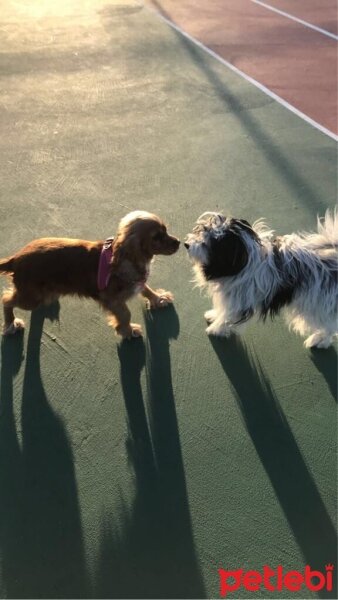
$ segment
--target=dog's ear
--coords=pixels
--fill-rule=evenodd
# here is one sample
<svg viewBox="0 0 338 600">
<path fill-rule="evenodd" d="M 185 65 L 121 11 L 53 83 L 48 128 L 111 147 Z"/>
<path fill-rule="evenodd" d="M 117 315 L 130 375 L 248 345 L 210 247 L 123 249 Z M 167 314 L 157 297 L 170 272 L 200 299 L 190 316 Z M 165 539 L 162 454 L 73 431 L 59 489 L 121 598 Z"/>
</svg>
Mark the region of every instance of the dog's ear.
<svg viewBox="0 0 338 600">
<path fill-rule="evenodd" d="M 131 262 L 136 263 L 140 260 L 140 241 L 138 236 L 136 233 L 132 233 L 128 231 L 124 231 L 119 233 L 114 241 L 113 254 L 111 264 L 116 267 L 124 258 L 128 258 Z"/>
<path fill-rule="evenodd" d="M 212 237 L 210 241 L 208 263 L 204 267 L 204 273 L 207 280 L 237 275 L 245 266 L 248 260 L 248 253 L 244 242 L 239 235 L 231 231 L 227 231 L 224 235 Z"/>
<path fill-rule="evenodd" d="M 234 227 L 235 231 L 237 230 L 238 232 L 238 229 L 243 231 L 244 230 L 247 234 L 251 236 L 251 238 L 255 240 L 256 242 L 260 243 L 259 237 L 252 227 L 252 226 L 249 222 L 244 219 L 234 219 L 232 225 Z"/>
<path fill-rule="evenodd" d="M 123 244 L 122 237 L 118 235 L 114 240 L 113 245 L 113 251 L 111 261 L 110 263 L 113 268 L 117 267 L 121 260 L 123 256 Z"/>
<path fill-rule="evenodd" d="M 149 240 L 143 227 L 143 222 L 138 223 L 133 223 L 132 226 L 128 225 L 120 228 L 114 241 L 113 254 L 111 264 L 115 268 L 122 260 L 126 259 L 135 265 L 142 265 L 146 261 L 151 259 L 152 255 L 149 250 Z"/>
<path fill-rule="evenodd" d="M 238 222 L 245 226 L 245 228 L 252 229 L 252 227 L 248 221 L 244 219 L 238 219 Z"/>
</svg>

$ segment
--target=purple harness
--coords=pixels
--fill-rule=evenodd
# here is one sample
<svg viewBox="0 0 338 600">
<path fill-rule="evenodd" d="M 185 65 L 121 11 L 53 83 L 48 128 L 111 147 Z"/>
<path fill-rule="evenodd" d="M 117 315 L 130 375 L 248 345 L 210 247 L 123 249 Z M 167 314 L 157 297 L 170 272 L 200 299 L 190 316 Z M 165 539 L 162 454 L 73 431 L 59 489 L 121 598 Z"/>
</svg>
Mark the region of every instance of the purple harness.
<svg viewBox="0 0 338 600">
<path fill-rule="evenodd" d="M 113 242 L 114 238 L 112 237 L 106 239 L 103 245 L 101 252 L 99 263 L 98 273 L 97 280 L 98 289 L 101 291 L 107 288 L 111 274 L 110 271 L 111 260 L 113 255 Z"/>
<path fill-rule="evenodd" d="M 97 283 L 99 291 L 105 290 L 108 286 L 111 274 L 110 267 L 113 254 L 113 244 L 114 238 L 112 237 L 106 239 L 103 245 L 101 252 L 99 263 L 97 279 Z M 149 269 L 147 269 L 146 273 L 144 278 L 133 282 L 137 289 L 136 291 L 141 292 L 145 287 L 147 279 L 149 275 Z"/>
</svg>

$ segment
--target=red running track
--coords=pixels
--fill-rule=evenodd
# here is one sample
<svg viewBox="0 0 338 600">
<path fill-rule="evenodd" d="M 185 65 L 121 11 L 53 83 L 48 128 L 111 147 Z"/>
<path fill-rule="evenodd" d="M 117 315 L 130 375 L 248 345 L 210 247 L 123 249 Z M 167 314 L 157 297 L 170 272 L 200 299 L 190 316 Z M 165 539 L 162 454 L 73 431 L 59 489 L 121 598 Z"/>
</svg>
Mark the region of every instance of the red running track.
<svg viewBox="0 0 338 600">
<path fill-rule="evenodd" d="M 338 134 L 337 115 L 337 41 L 323 34 L 276 13 L 250 0 L 215 0 L 209 2 L 199 0 L 147 0 L 147 3 L 180 28 L 242 71 L 262 84 L 306 115 L 335 134 Z M 336 12 L 332 0 L 300 0 L 296 3 L 291 0 L 266 0 L 266 3 L 331 32 L 335 32 L 336 22 Z"/>
</svg>

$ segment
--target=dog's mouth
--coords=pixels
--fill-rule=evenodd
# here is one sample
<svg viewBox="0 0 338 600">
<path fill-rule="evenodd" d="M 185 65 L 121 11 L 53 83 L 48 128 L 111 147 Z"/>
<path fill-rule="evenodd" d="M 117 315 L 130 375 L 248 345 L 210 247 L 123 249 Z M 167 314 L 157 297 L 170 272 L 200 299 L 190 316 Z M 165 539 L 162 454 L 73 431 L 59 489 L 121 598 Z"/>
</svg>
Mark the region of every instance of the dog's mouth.
<svg viewBox="0 0 338 600">
<path fill-rule="evenodd" d="M 197 238 L 194 233 L 191 233 L 186 236 L 186 238 L 184 242 L 184 246 L 187 252 L 189 258 L 195 265 L 202 264 L 206 264 L 208 261 L 208 249 L 207 245 L 204 240 L 203 236 L 198 235 Z"/>
<path fill-rule="evenodd" d="M 180 244 L 180 240 L 176 239 L 170 243 L 167 248 L 166 248 L 164 253 L 168 255 L 171 255 L 177 252 L 179 248 Z"/>
<path fill-rule="evenodd" d="M 197 231 L 196 227 L 195 229 L 194 227 L 193 231 L 187 234 L 184 241 L 184 246 L 188 253 L 193 250 L 196 245 L 201 245 L 204 243 L 204 239 L 205 239 L 204 235 L 205 229 L 200 229 Z"/>
<path fill-rule="evenodd" d="M 176 253 L 179 248 L 180 244 L 180 240 L 176 238 L 171 238 L 168 240 L 158 248 L 155 250 L 155 254 L 167 255 L 171 255 L 175 253 Z"/>
<path fill-rule="evenodd" d="M 191 251 L 193 246 L 196 241 L 192 234 L 191 233 L 187 235 L 185 240 L 184 242 L 184 246 L 186 250 L 190 257 Z"/>
</svg>

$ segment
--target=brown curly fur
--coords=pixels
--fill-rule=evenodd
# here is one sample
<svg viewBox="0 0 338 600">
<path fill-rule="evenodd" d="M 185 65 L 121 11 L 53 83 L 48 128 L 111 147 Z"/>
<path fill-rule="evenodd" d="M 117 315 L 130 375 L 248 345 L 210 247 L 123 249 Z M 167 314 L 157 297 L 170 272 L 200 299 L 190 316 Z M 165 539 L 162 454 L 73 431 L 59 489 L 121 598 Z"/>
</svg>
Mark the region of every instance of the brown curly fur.
<svg viewBox="0 0 338 600">
<path fill-rule="evenodd" d="M 168 234 L 164 223 L 156 215 L 140 211 L 128 214 L 121 220 L 113 246 L 113 256 L 111 264 L 111 275 L 107 288 L 101 292 L 98 288 L 97 281 L 99 261 L 104 240 L 92 241 L 63 238 L 45 238 L 32 241 L 14 255 L 0 261 L 0 273 L 8 274 L 12 281 L 12 289 L 5 291 L 2 297 L 4 312 L 4 334 L 14 333 L 23 327 L 23 322 L 15 317 L 13 309 L 17 307 L 27 310 L 32 310 L 42 304 L 48 304 L 59 297 L 68 294 L 95 299 L 110 315 L 110 321 L 119 335 L 130 338 L 142 334 L 140 325 L 130 323 L 130 312 L 125 302 L 138 292 L 146 297 L 151 308 L 163 307 L 174 300 L 171 293 L 160 290 L 156 292 L 141 282 L 146 280 L 148 273 L 148 266 L 155 254 L 170 255 L 177 251 L 180 242 L 174 237 Z"/>
</svg>

